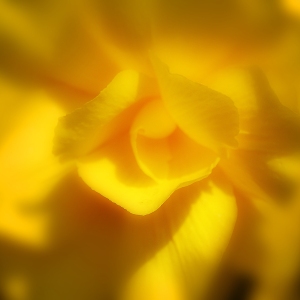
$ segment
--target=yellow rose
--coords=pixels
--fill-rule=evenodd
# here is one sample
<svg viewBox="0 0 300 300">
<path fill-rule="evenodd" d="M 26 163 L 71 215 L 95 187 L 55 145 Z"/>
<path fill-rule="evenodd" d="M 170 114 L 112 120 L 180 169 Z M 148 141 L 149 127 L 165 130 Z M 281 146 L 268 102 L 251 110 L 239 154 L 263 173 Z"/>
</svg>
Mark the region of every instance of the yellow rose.
<svg viewBox="0 0 300 300">
<path fill-rule="evenodd" d="M 41 3 L 1 3 L 0 33 L 1 49 L 1 99 L 0 194 L 2 201 L 0 224 L 1 242 L 1 286 L 4 298 L 13 299 L 129 299 L 203 299 L 206 292 L 220 287 L 221 299 L 226 297 L 217 280 L 212 281 L 229 241 L 226 258 L 233 270 L 250 272 L 243 245 L 247 237 L 250 251 L 259 243 L 254 230 L 263 231 L 264 242 L 273 250 L 271 259 L 262 267 L 254 260 L 251 272 L 267 289 L 283 278 L 269 275 L 270 271 L 280 275 L 282 265 L 271 268 L 272 262 L 287 253 L 270 233 L 275 225 L 283 229 L 281 235 L 292 232 L 288 245 L 296 245 L 298 230 L 292 231 L 293 225 L 279 226 L 276 222 L 278 214 L 283 224 L 291 215 L 292 224 L 296 224 L 297 201 L 293 201 L 287 214 L 273 201 L 290 199 L 290 183 L 296 178 L 285 160 L 299 150 L 299 117 L 279 102 L 261 72 L 239 66 L 257 64 L 267 71 L 273 85 L 273 72 L 263 63 L 283 27 L 282 13 L 275 4 L 268 4 L 257 1 L 214 1 L 210 2 L 152 1 L 135 2 L 127 1 L 45 1 Z M 263 228 L 251 214 L 258 213 L 268 224 Z M 285 270 L 285 282 L 295 274 L 288 266 Z M 296 252 L 288 252 L 294 256 L 288 265 L 297 260 Z M 236 254 L 241 260 L 227 258 Z"/>
<path fill-rule="evenodd" d="M 140 75 L 134 71 L 124 71 L 118 74 L 106 89 L 96 98 L 62 119 L 57 130 L 57 152 L 70 157 L 79 159 L 78 165 L 80 177 L 94 190 L 133 213 L 143 215 L 151 213 L 159 208 L 170 196 L 177 189 L 191 184 L 207 177 L 218 163 L 221 155 L 226 155 L 226 148 L 236 146 L 235 136 L 238 132 L 238 115 L 233 103 L 229 98 L 202 85 L 194 83 L 180 76 L 173 75 L 163 68 L 158 67 L 158 80 Z"/>
</svg>

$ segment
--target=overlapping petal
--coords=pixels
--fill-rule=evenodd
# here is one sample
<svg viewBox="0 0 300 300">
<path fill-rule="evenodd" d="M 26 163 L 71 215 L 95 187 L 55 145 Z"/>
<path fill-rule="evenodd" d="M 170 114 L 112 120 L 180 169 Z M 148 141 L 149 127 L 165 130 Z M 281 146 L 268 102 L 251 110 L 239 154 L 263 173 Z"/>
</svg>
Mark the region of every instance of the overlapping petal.
<svg viewBox="0 0 300 300">
<path fill-rule="evenodd" d="M 300 119 L 298 115 L 280 103 L 273 91 L 271 89 L 265 77 L 257 70 L 245 70 L 229 69 L 218 73 L 209 79 L 207 84 L 211 87 L 229 96 L 234 102 L 238 110 L 240 119 L 240 132 L 237 138 L 239 145 L 238 149 L 230 151 L 229 159 L 223 159 L 221 163 L 224 170 L 235 184 L 240 188 L 249 194 L 260 199 L 284 199 L 288 198 L 293 188 L 289 180 L 283 175 L 271 168 L 269 162 L 276 157 L 283 157 L 295 153 L 299 151 L 300 141 Z"/>
<path fill-rule="evenodd" d="M 169 74 L 166 80 L 159 78 L 163 82 L 161 87 L 168 92 L 162 92 L 163 99 L 157 99 L 157 89 L 153 80 L 132 71 L 124 71 L 119 73 L 107 88 L 101 92 L 99 96 L 79 109 L 61 119 L 56 132 L 57 136 L 55 152 L 69 158 L 80 158 L 79 167 L 79 174 L 88 185 L 93 189 L 131 212 L 138 214 L 148 214 L 157 209 L 178 188 L 200 180 L 208 176 L 219 161 L 218 155 L 214 151 L 218 152 L 222 151 L 223 143 L 233 142 L 238 129 L 237 118 L 235 108 L 229 99 L 204 87 L 192 83 L 185 79 L 178 76 Z M 181 84 L 189 92 L 177 93 L 178 77 Z M 179 95 L 179 105 L 172 106 L 172 95 Z M 186 104 L 183 116 L 179 114 L 180 107 Z M 207 116 L 206 111 L 210 110 L 211 116 Z M 201 110 L 204 101 L 206 108 Z M 218 118 L 214 118 L 217 111 Z M 128 144 L 130 135 L 131 144 Z M 189 99 L 192 93 L 193 99 Z"/>
<path fill-rule="evenodd" d="M 190 138 L 178 128 L 176 122 L 168 112 L 163 101 L 159 99 L 150 101 L 145 104 L 134 119 L 130 132 L 131 134 L 131 143 L 137 161 L 142 170 L 149 176 L 158 182 L 172 181 L 179 186 L 183 186 L 195 181 L 203 179 L 210 174 L 212 169 L 218 163 L 219 158 L 213 151 L 202 146 Z"/>
<path fill-rule="evenodd" d="M 161 88 L 162 99 L 167 109 L 178 125 L 181 130 L 199 144 L 211 149 L 218 153 L 222 152 L 222 148 L 227 147 L 233 147 L 237 146 L 235 138 L 239 131 L 238 122 L 238 113 L 232 101 L 225 95 L 210 89 L 200 84 L 191 81 L 179 75 L 171 74 L 163 65 L 157 65 L 158 80 Z"/>
<path fill-rule="evenodd" d="M 196 297 L 204 297 L 209 282 L 229 240 L 236 217 L 236 204 L 230 185 L 220 173 L 215 172 L 210 178 L 177 191 L 156 214 L 152 227 L 155 234 L 149 238 L 151 244 L 153 239 L 154 244 L 167 237 L 168 242 L 141 266 L 130 281 L 125 299 L 163 299 L 167 298 L 178 299 L 192 299 Z M 140 249 L 140 240 L 126 234 L 125 238 L 129 241 L 133 240 L 132 249 Z M 133 232 L 137 236 L 143 232 L 137 226 Z M 188 217 L 182 220 L 182 212 L 188 210 Z M 166 226 L 160 226 L 161 222 Z M 148 293 L 144 294 L 146 289 Z"/>
<path fill-rule="evenodd" d="M 123 71 L 117 75 L 107 88 L 100 93 L 98 97 L 87 103 L 82 107 L 61 119 L 56 130 L 56 134 L 55 153 L 72 158 L 79 157 L 93 150 L 98 146 L 102 144 L 107 140 L 125 131 L 129 125 L 127 124 L 126 120 L 128 117 L 126 113 L 124 117 L 120 116 L 128 108 L 138 101 L 138 95 L 140 80 L 138 73 L 133 71 Z M 119 116 L 118 125 L 110 125 L 110 123 Z"/>
<path fill-rule="evenodd" d="M 279 177 L 271 162 L 299 150 L 299 117 L 280 104 L 260 75 L 244 72 L 222 73 L 223 66 L 244 60 L 256 61 L 255 50 L 265 48 L 278 33 L 282 21 L 276 3 L 256 1 L 152 1 L 67 1 L 2 2 L 0 16 L 1 67 L 11 75 L 29 77 L 37 84 L 75 87 L 75 94 L 83 92 L 91 98 L 103 89 L 100 95 L 76 111 L 62 118 L 57 129 L 56 152 L 68 158 L 76 158 L 80 178 L 58 182 L 66 169 L 51 153 L 51 141 L 56 119 L 79 105 L 64 102 L 43 90 L 27 94 L 19 93 L 16 98 L 27 99 L 16 110 L 8 99 L 3 106 L 3 127 L 0 131 L 1 198 L 4 194 L 0 225 L 1 233 L 13 239 L 38 244 L 46 237 L 44 229 L 50 225 L 62 244 L 46 257 L 36 257 L 15 249 L 10 253 L 1 246 L 1 256 L 9 258 L 0 272 L 2 284 L 9 298 L 50 299 L 107 298 L 122 291 L 120 287 L 130 285 L 123 296 L 128 299 L 188 299 L 204 290 L 230 238 L 236 214 L 235 201 L 229 180 L 255 202 L 262 198 L 270 200 L 287 195 L 286 174 Z M 282 207 L 269 213 L 273 222 L 269 231 L 264 237 L 275 250 L 267 268 L 280 256 L 286 264 L 273 267 L 276 281 L 293 269 L 292 264 L 298 261 L 294 241 L 299 238 L 296 229 L 298 222 L 288 222 L 289 216 L 295 221 L 298 214 L 287 213 L 281 220 Z M 132 71 L 122 72 L 103 90 L 119 70 L 130 66 L 149 75 L 152 71 L 149 56 L 146 49 L 150 47 L 170 67 L 171 73 L 160 67 L 156 68 L 161 96 L 151 78 L 151 87 L 141 97 L 141 76 Z M 154 114 L 164 120 L 158 128 L 152 125 L 151 101 L 163 104 Z M 274 227 L 284 241 L 285 233 L 292 233 L 285 248 L 271 232 Z M 221 155 L 221 165 L 226 177 L 214 169 L 219 160 Z M 40 213 L 38 204 L 46 200 L 49 206 Z M 287 227 L 274 226 L 279 218 Z M 239 145 L 239 150 L 227 149 Z M 221 70 L 219 78 L 213 73 Z M 172 71 L 185 76 L 173 75 Z"/>
<path fill-rule="evenodd" d="M 206 284 L 213 272 L 227 245 L 236 216 L 235 200 L 230 187 L 221 174 L 216 174 L 211 178 L 179 190 L 156 212 L 147 216 L 137 216 L 130 214 L 94 192 L 82 182 L 80 178 L 73 173 L 54 189 L 55 203 L 49 207 L 53 221 L 53 234 L 58 238 L 46 254 L 33 253 L 20 248 L 16 249 L 11 245 L 1 244 L 1 257 L 6 256 L 5 262 L 1 262 L 0 280 L 3 287 L 4 296 L 8 297 L 19 292 L 20 296 L 31 299 L 81 299 L 85 297 L 113 298 L 118 299 L 124 298 L 137 299 L 153 296 L 157 299 L 171 295 L 178 297 L 177 290 L 181 290 L 183 297 L 206 289 Z M 149 293 L 145 295 L 145 287 Z"/>
<path fill-rule="evenodd" d="M 117 139 L 100 148 L 97 152 L 81 159 L 78 164 L 78 168 L 79 174 L 82 178 L 91 188 L 132 213 L 142 215 L 148 214 L 154 211 L 165 202 L 177 187 L 177 183 L 172 182 L 158 183 L 143 173 L 136 161 L 132 151 L 128 135 Z"/>
<path fill-rule="evenodd" d="M 270 87 L 265 77 L 259 71 L 239 70 L 226 70 L 213 77 L 208 85 L 217 90 L 231 97 L 238 109 L 240 120 L 240 133 L 238 137 L 239 149 L 262 151 L 271 155 L 278 154 L 284 154 L 299 149 L 300 141 L 300 120 L 298 115 L 282 105 Z"/>
</svg>

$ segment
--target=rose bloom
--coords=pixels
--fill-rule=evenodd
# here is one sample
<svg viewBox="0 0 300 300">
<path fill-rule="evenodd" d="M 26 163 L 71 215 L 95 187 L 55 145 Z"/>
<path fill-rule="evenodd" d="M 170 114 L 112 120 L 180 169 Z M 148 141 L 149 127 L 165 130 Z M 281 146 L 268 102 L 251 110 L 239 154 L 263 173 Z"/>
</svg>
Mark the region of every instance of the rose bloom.
<svg viewBox="0 0 300 300">
<path fill-rule="evenodd" d="M 299 147 L 300 143 L 299 104 L 299 9 L 293 1 L 177 1 L 49 1 L 4 2 L 0 3 L 0 81 L 1 85 L 0 178 L 1 215 L 0 220 L 0 276 L 1 298 L 10 300 L 175 299 L 263 299 L 278 300 L 297 299 L 297 279 L 300 263 Z"/>
</svg>

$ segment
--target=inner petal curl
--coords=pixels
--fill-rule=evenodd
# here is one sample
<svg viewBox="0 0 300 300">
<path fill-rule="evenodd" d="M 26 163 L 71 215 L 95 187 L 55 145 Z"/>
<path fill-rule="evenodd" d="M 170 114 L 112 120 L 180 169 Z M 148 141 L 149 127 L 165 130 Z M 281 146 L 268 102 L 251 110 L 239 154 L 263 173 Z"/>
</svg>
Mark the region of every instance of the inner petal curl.
<svg viewBox="0 0 300 300">
<path fill-rule="evenodd" d="M 131 142 L 134 154 L 139 165 L 143 172 L 158 182 L 171 181 L 176 182 L 178 187 L 183 186 L 202 179 L 209 175 L 219 160 L 218 156 L 211 150 L 197 143 L 187 136 L 178 128 L 176 123 L 169 114 L 163 102 L 159 99 L 154 99 L 146 103 L 136 116 L 131 127 Z"/>
</svg>

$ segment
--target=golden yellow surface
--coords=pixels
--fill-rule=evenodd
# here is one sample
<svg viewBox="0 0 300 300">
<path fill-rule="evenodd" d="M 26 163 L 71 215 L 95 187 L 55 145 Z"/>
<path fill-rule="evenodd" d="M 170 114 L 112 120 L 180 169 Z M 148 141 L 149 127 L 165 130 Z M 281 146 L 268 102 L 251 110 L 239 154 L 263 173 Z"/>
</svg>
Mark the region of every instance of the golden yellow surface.
<svg viewBox="0 0 300 300">
<path fill-rule="evenodd" d="M 238 299 L 261 300 L 294 300 L 299 299 L 300 239 L 300 4 L 295 0 L 266 1 L 258 0 L 141 0 L 76 0 L 4 1 L 0 2 L 0 298 L 6 300 L 141 300 L 225 300 Z"/>
</svg>

